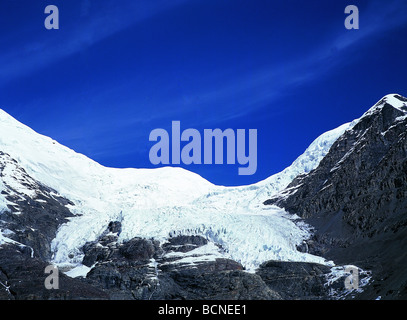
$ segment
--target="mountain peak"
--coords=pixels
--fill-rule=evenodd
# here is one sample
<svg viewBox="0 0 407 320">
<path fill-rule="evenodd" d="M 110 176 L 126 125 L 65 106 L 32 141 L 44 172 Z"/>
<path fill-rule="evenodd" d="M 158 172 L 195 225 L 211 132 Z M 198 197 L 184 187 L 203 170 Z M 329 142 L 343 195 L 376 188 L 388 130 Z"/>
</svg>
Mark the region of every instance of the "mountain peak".
<svg viewBox="0 0 407 320">
<path fill-rule="evenodd" d="M 382 124 L 384 128 L 390 126 L 400 117 L 406 116 L 407 112 L 407 98 L 404 97 L 398 94 L 388 94 L 381 99 L 374 105 L 364 113 L 361 117 L 356 119 L 351 122 L 350 129 L 359 129 L 364 130 L 371 126 L 372 122 L 378 115 L 382 120 Z"/>
<path fill-rule="evenodd" d="M 374 113 L 378 110 L 381 110 L 385 105 L 389 105 L 394 108 L 405 113 L 407 113 L 407 98 L 404 97 L 398 94 L 389 94 L 385 96 L 371 108 L 363 115 L 369 115 Z"/>
</svg>

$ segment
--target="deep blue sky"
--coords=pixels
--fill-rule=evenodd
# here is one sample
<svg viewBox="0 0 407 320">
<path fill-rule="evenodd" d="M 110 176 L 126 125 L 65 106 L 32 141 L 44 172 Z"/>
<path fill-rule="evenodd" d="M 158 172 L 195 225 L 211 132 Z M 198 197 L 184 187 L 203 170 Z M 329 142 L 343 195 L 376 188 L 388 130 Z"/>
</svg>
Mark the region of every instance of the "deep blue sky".
<svg viewBox="0 0 407 320">
<path fill-rule="evenodd" d="M 23 123 L 106 166 L 143 168 L 152 166 L 147 155 L 153 143 L 147 140 L 152 129 L 159 128 L 170 130 L 171 120 L 180 120 L 182 129 L 252 129 L 258 129 L 258 172 L 251 176 L 237 176 L 238 165 L 193 165 L 184 167 L 201 175 L 212 182 L 224 185 L 238 185 L 254 183 L 282 170 L 293 162 L 317 136 L 359 116 L 386 94 L 393 93 L 407 94 L 407 1 L 275 0 L 86 0 L 82 1 L 66 0 L 0 0 L 0 107 Z M 60 30 L 45 30 L 44 25 L 44 8 L 51 3 L 60 9 Z M 350 4 L 358 5 L 360 12 L 360 30 L 348 30 L 344 28 L 345 7 Z"/>
</svg>

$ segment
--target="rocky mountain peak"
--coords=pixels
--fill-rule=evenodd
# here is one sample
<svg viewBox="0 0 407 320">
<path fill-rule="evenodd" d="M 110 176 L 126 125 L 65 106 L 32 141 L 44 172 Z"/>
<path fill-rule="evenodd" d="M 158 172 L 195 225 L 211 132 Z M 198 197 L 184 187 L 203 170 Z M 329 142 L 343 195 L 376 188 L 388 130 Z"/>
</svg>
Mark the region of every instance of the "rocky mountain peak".
<svg viewBox="0 0 407 320">
<path fill-rule="evenodd" d="M 406 294 L 407 278 L 403 270 L 390 262 L 396 259 L 404 266 L 407 262 L 407 256 L 404 251 L 407 232 L 407 218 L 406 214 L 407 198 L 407 99 L 399 95 L 387 95 L 361 117 L 353 122 L 351 127 L 334 143 L 328 153 L 316 168 L 308 174 L 297 177 L 285 190 L 265 202 L 268 205 L 273 204 L 299 215 L 315 227 L 314 237 L 308 247 L 311 251 L 337 261 L 357 264 L 362 267 L 371 268 L 377 282 L 376 289 L 369 292 L 371 299 L 375 295 L 383 297 L 400 297 Z M 392 276 L 392 283 L 381 281 L 379 277 L 388 277 Z"/>
<path fill-rule="evenodd" d="M 407 99 L 395 93 L 383 98 L 359 118 L 322 135 L 287 169 L 255 185 L 229 188 L 213 185 L 196 175 L 182 169 L 164 168 L 155 170 L 106 168 L 21 124 L 0 110 L 0 286 L 0 299 L 42 298 L 201 299 L 332 299 L 331 289 L 343 296 L 349 293 L 343 287 L 345 273 L 339 269 L 350 264 L 363 268 L 365 290 L 354 292 L 359 297 L 407 297 L 407 277 L 402 266 L 407 265 L 407 255 L 403 250 L 407 245 Z M 53 296 L 43 288 L 44 266 L 52 262 L 60 267 L 64 290 Z M 270 199 L 262 205 L 265 195 Z M 372 273 L 374 285 L 369 282 Z M 36 286 L 30 285 L 35 277 Z M 19 273 L 23 264 L 26 270 Z M 394 265 L 396 259 L 401 263 Z"/>
</svg>

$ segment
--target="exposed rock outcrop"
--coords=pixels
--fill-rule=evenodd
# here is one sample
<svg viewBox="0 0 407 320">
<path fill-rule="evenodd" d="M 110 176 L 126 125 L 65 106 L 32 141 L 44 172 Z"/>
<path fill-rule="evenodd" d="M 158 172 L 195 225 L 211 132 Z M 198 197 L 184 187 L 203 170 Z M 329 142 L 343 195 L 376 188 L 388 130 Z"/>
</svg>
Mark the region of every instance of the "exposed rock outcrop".
<svg viewBox="0 0 407 320">
<path fill-rule="evenodd" d="M 298 214 L 315 227 L 315 235 L 308 243 L 310 252 L 327 257 L 338 263 L 356 264 L 373 272 L 373 284 L 358 297 L 373 299 L 379 296 L 383 298 L 406 298 L 407 276 L 404 269 L 407 264 L 407 255 L 404 250 L 407 236 L 407 99 L 395 94 L 392 98 L 405 106 L 397 108 L 390 104 L 387 96 L 370 110 L 349 130 L 344 133 L 332 146 L 329 152 L 316 169 L 304 176 L 297 177 L 284 192 L 265 202 L 265 204 L 275 204 L 284 208 L 289 212 Z"/>
</svg>

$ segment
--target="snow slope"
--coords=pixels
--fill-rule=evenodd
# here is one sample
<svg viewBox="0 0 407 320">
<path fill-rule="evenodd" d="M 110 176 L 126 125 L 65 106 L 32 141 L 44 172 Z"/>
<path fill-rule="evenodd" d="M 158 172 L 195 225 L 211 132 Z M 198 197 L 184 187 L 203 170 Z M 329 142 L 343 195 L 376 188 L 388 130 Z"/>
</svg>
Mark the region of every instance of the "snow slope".
<svg viewBox="0 0 407 320">
<path fill-rule="evenodd" d="M 329 131 L 321 135 L 311 143 L 304 153 L 300 156 L 288 167 L 282 171 L 269 177 L 262 181 L 248 186 L 232 187 L 219 187 L 213 192 L 195 200 L 196 203 L 210 207 L 222 205 L 228 206 L 235 205 L 234 212 L 254 211 L 264 207 L 262 203 L 273 195 L 286 188 L 293 179 L 299 175 L 307 173 L 314 169 L 328 152 L 332 144 L 348 129 L 352 127 L 351 123 L 346 123 L 335 129 Z"/>
<path fill-rule="evenodd" d="M 163 242 L 171 235 L 184 234 L 201 234 L 211 241 L 222 245 L 222 250 L 216 253 L 240 262 L 249 270 L 253 270 L 262 262 L 272 259 L 290 261 L 302 261 L 328 263 L 323 258 L 296 251 L 296 246 L 311 235 L 308 226 L 304 224 L 295 216 L 290 215 L 280 208 L 272 206 L 263 206 L 262 202 L 272 195 L 286 187 L 297 174 L 305 173 L 315 168 L 328 151 L 333 142 L 352 125 L 346 124 L 324 134 L 317 138 L 304 153 L 287 169 L 256 184 L 240 187 L 226 187 L 213 185 L 198 175 L 183 169 L 167 167 L 156 169 L 121 169 L 107 168 L 43 135 L 37 133 L 0 110 L 0 150 L 9 154 L 35 179 L 52 188 L 75 204 L 68 207 L 76 216 L 60 228 L 52 244 L 54 255 L 54 264 L 79 266 L 83 256 L 80 249 L 86 242 L 96 240 L 103 232 L 111 220 L 118 220 L 122 222 L 122 230 L 119 240 L 124 241 L 136 236 L 149 238 L 153 237 Z M 5 206 L 5 200 L 0 197 L 0 212 Z"/>
</svg>

